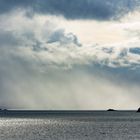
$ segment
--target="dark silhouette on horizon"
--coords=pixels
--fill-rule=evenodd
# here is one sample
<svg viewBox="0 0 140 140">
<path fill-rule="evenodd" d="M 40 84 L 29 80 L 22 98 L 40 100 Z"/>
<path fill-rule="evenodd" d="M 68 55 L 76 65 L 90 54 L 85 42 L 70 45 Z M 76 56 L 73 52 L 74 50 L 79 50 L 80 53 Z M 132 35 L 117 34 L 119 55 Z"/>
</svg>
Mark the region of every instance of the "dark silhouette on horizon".
<svg viewBox="0 0 140 140">
<path fill-rule="evenodd" d="M 140 112 L 140 106 L 137 111 L 138 112 Z"/>
<path fill-rule="evenodd" d="M 111 109 L 106 110 L 109 111 L 116 111 L 118 110 Z"/>
</svg>

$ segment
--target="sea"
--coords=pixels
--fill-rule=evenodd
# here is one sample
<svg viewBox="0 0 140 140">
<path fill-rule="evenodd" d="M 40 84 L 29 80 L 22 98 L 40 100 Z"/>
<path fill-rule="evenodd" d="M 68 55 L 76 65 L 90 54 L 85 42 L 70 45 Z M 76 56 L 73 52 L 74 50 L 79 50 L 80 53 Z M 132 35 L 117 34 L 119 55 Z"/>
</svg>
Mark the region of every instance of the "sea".
<svg viewBox="0 0 140 140">
<path fill-rule="evenodd" d="M 133 111 L 16 111 L 10 111 L 4 110 L 6 111 L 0 111 L 0 140 L 140 140 L 140 113 Z"/>
</svg>

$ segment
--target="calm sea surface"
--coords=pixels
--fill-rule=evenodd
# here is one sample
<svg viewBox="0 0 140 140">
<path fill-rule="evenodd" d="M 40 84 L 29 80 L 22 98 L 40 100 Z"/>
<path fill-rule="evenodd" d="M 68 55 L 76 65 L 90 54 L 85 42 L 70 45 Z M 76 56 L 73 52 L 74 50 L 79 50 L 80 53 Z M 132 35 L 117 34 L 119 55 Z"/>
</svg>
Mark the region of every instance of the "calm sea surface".
<svg viewBox="0 0 140 140">
<path fill-rule="evenodd" d="M 10 112 L 0 113 L 0 140 L 140 140 L 140 113 L 136 113 L 135 111 L 123 111 L 111 112 L 103 111 L 83 112 L 82 111 L 76 112 L 71 112 L 73 111 L 65 112 L 61 111 L 60 114 L 58 110 L 58 112 L 28 112 L 24 111 L 20 113 L 18 111 L 16 112 Z"/>
</svg>

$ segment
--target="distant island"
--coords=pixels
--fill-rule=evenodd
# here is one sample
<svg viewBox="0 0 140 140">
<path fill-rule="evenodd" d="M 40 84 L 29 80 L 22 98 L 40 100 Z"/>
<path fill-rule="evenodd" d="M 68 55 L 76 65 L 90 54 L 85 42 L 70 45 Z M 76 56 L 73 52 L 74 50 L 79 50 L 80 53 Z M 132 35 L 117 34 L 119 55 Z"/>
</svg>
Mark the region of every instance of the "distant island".
<svg viewBox="0 0 140 140">
<path fill-rule="evenodd" d="M 137 112 L 140 112 L 140 108 L 138 108 Z"/>
<path fill-rule="evenodd" d="M 0 107 L 0 111 L 7 111 L 7 109 L 1 109 Z"/>
<path fill-rule="evenodd" d="M 116 111 L 118 110 L 111 109 L 106 110 L 109 111 Z"/>
</svg>

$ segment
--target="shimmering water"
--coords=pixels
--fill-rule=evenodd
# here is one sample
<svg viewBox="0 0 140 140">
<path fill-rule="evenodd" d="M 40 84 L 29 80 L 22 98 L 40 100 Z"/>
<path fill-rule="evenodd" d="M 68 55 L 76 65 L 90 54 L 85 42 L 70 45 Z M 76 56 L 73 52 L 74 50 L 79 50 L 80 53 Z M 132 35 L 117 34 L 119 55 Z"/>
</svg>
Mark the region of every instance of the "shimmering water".
<svg viewBox="0 0 140 140">
<path fill-rule="evenodd" d="M 14 114 L 13 116 L 7 115 L 2 115 L 2 117 L 0 117 L 0 140 L 139 140 L 140 138 L 140 113 L 136 113 L 135 111 L 123 111 L 113 112 L 97 111 L 93 111 L 95 112 L 88 113 L 84 112 L 78 113 L 68 112 L 70 113 L 54 113 L 47 115 L 47 113 L 42 115 L 42 113 L 38 114 L 26 115 L 29 113 L 22 113 L 25 115 L 19 115 Z"/>
</svg>

